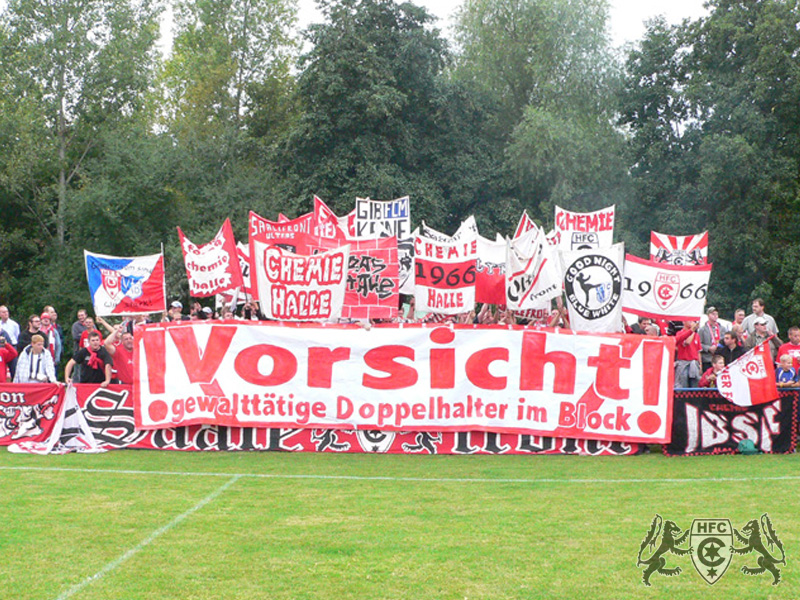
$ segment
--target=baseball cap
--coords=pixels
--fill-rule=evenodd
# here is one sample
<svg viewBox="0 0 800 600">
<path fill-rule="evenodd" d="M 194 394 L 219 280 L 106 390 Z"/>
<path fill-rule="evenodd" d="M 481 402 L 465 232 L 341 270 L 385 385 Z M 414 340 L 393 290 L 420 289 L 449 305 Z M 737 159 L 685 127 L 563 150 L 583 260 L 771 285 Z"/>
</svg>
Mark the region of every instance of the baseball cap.
<svg viewBox="0 0 800 600">
<path fill-rule="evenodd" d="M 178 308 L 182 309 L 183 307 L 182 303 L 179 301 L 173 301 L 170 306 L 172 307 L 170 308 Z"/>
<path fill-rule="evenodd" d="M 707 308 L 706 314 L 709 314 L 713 312 L 718 312 L 717 308 L 713 306 L 711 306 Z"/>
<path fill-rule="evenodd" d="M 754 324 L 760 324 L 767 325 L 767 320 L 763 317 L 758 317 L 754 320 Z"/>
<path fill-rule="evenodd" d="M 202 309 L 202 313 L 203 312 L 210 315 L 211 314 L 213 314 L 213 310 L 209 307 L 205 307 Z"/>
</svg>

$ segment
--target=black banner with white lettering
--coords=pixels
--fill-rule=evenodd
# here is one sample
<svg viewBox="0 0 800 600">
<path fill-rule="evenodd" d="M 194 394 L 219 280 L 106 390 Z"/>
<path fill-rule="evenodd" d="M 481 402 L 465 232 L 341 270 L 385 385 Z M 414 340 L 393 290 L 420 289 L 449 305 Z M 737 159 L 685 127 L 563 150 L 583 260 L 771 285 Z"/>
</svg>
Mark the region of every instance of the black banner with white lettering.
<svg viewBox="0 0 800 600">
<path fill-rule="evenodd" d="M 765 453 L 794 453 L 799 391 L 782 391 L 779 399 L 769 403 L 746 407 L 737 406 L 724 399 L 716 390 L 693 390 L 675 394 L 673 412 L 671 443 L 663 446 L 664 455 L 672 456 L 727 454 L 737 453 L 741 440 L 750 439 L 758 451 Z"/>
</svg>

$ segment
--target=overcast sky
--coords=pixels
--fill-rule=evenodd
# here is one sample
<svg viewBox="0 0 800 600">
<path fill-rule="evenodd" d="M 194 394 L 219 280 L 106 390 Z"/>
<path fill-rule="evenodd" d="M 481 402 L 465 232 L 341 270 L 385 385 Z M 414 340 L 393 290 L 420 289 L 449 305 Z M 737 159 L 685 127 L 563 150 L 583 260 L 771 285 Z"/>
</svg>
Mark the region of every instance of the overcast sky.
<svg viewBox="0 0 800 600">
<path fill-rule="evenodd" d="M 614 44 L 619 45 L 640 39 L 644 32 L 644 21 L 659 15 L 664 15 L 669 23 L 678 23 L 684 18 L 696 18 L 707 13 L 703 7 L 703 0 L 610 0 L 611 8 L 611 31 Z M 455 8 L 461 4 L 461 0 L 413 0 L 415 4 L 425 6 L 428 11 L 439 18 L 439 27 L 446 35 L 450 22 L 450 18 Z M 314 21 L 319 21 L 319 14 L 316 9 L 314 0 L 299 0 L 300 26 L 303 27 Z"/>
</svg>

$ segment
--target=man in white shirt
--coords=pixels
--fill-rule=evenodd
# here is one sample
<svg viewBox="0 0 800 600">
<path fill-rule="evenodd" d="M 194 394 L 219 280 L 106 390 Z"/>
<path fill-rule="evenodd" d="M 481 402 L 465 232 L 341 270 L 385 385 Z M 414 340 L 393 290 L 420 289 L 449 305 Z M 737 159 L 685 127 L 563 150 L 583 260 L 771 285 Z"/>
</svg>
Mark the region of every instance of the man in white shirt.
<svg viewBox="0 0 800 600">
<path fill-rule="evenodd" d="M 749 337 L 755 333 L 755 319 L 762 318 L 766 320 L 767 330 L 776 336 L 779 331 L 776 323 L 773 317 L 764 312 L 765 306 L 763 299 L 757 298 L 753 300 L 752 307 L 753 313 L 747 316 L 742 323 L 742 327 L 747 333 Z"/>
</svg>

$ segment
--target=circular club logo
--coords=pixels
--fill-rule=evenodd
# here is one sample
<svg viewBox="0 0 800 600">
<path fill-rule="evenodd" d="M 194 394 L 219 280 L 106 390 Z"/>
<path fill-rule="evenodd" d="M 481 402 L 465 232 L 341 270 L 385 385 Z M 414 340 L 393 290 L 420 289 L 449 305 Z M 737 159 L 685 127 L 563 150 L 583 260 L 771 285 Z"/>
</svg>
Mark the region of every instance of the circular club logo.
<svg viewBox="0 0 800 600">
<path fill-rule="evenodd" d="M 570 304 L 584 319 L 591 320 L 603 318 L 615 309 L 621 298 L 622 279 L 620 270 L 614 262 L 604 255 L 586 255 L 574 261 L 567 269 L 565 275 L 565 291 Z"/>
</svg>

